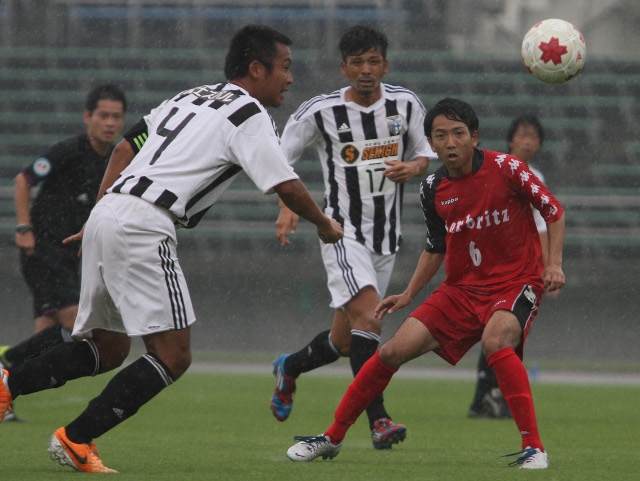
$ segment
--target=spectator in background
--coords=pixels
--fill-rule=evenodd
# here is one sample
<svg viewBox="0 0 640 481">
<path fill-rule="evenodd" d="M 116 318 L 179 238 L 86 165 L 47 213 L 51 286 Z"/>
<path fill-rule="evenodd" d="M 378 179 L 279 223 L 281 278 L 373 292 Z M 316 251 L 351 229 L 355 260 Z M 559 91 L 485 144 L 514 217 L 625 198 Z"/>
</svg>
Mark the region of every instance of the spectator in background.
<svg viewBox="0 0 640 481">
<path fill-rule="evenodd" d="M 468 412 L 468 418 L 512 418 L 511 413 L 499 388 L 495 374 L 487 362 L 484 354 L 480 352 L 477 369 L 477 380 L 476 389 L 473 400 Z M 544 178 L 541 172 L 530 164 L 541 150 L 544 138 L 544 130 L 538 118 L 533 114 L 525 114 L 514 119 L 509 127 L 506 138 L 508 147 L 508 152 L 529 164 L 529 168 L 544 184 Z M 548 255 L 548 247 L 547 226 L 545 221 L 537 210 L 533 208 L 533 213 L 541 242 L 543 261 L 546 267 Z M 546 293 L 550 296 L 557 297 L 559 290 Z"/>
</svg>

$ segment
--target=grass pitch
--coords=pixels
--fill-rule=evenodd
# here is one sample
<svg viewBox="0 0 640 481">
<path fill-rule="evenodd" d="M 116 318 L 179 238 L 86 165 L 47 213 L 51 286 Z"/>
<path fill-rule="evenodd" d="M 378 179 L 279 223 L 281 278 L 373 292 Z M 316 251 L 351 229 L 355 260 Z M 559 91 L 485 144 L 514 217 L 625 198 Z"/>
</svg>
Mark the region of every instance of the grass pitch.
<svg viewBox="0 0 640 481">
<path fill-rule="evenodd" d="M 264 374 L 243 374 L 189 373 L 140 410 L 137 415 L 95 441 L 104 463 L 121 473 L 113 476 L 120 480 L 168 481 L 231 480 L 340 480 L 465 481 L 535 479 L 548 481 L 637 480 L 640 439 L 640 386 L 585 386 L 549 384 L 533 384 L 541 434 L 550 458 L 550 469 L 541 471 L 524 471 L 507 467 L 508 461 L 500 456 L 520 449 L 520 437 L 512 420 L 469 420 L 465 415 L 474 389 L 473 382 L 395 378 L 385 393 L 387 406 L 394 419 L 408 426 L 408 440 L 389 451 L 374 451 L 364 415 L 349 432 L 340 455 L 332 460 L 293 464 L 285 454 L 295 435 L 316 435 L 329 426 L 336 406 L 349 381 L 348 377 L 303 376 L 299 381 L 295 407 L 288 422 L 279 423 L 270 414 L 269 401 L 275 381 L 267 368 Z M 72 420 L 103 387 L 107 376 L 75 381 L 59 389 L 18 398 L 15 411 L 28 422 L 0 425 L 0 474 L 5 480 L 40 481 L 69 479 L 84 475 L 50 461 L 45 447 L 54 430 Z"/>
</svg>

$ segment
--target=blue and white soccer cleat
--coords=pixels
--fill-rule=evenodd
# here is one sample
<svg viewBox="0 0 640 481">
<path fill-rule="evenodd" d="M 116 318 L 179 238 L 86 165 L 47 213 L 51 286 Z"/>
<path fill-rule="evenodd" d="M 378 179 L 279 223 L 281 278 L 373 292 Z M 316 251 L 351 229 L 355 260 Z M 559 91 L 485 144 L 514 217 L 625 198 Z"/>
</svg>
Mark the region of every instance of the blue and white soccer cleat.
<svg viewBox="0 0 640 481">
<path fill-rule="evenodd" d="M 290 415 L 293 405 L 293 395 L 296 390 L 296 379 L 286 374 L 284 365 L 288 355 L 279 355 L 273 363 L 273 373 L 276 377 L 276 386 L 271 401 L 271 409 L 274 416 L 278 421 L 285 421 Z"/>
</svg>

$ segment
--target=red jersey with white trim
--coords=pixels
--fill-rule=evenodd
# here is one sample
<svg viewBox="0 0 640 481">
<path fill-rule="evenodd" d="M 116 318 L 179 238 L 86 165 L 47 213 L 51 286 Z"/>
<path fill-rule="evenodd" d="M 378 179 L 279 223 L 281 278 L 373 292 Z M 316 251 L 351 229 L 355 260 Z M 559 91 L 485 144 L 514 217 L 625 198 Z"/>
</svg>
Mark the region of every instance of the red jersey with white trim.
<svg viewBox="0 0 640 481">
<path fill-rule="evenodd" d="M 445 282 L 482 293 L 492 291 L 507 282 L 521 281 L 529 283 L 540 283 L 543 266 L 539 236 L 533 216 L 531 206 L 538 210 L 547 223 L 553 223 L 561 217 L 563 209 L 558 201 L 531 171 L 525 162 L 511 155 L 498 152 L 475 149 L 470 173 L 462 177 L 450 178 L 444 166 L 425 178 L 421 184 L 420 195 L 427 228 L 427 242 L 426 251 L 434 253 L 446 253 L 445 263 L 447 276 Z"/>
</svg>

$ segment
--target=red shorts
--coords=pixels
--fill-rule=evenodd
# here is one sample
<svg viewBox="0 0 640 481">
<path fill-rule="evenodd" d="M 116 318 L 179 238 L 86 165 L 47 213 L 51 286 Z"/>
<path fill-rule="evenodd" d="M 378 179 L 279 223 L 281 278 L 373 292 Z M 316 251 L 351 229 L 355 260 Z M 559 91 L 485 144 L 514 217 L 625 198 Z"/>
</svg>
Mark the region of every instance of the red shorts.
<svg viewBox="0 0 640 481">
<path fill-rule="evenodd" d="M 494 312 L 498 310 L 510 310 L 518 318 L 523 330 L 523 339 L 516 351 L 522 360 L 524 342 L 538 308 L 539 302 L 544 292 L 543 286 L 538 283 L 532 285 L 520 283 L 508 285 L 494 293 L 479 293 L 443 283 L 416 309 L 410 315 L 424 324 L 441 346 L 434 352 L 454 366 L 471 347 L 480 341 L 485 327 Z"/>
</svg>

